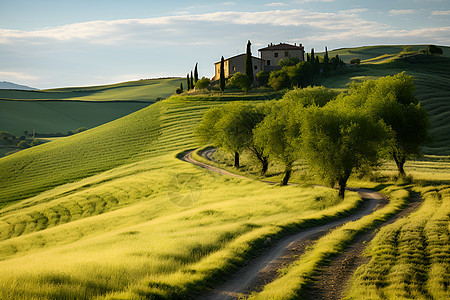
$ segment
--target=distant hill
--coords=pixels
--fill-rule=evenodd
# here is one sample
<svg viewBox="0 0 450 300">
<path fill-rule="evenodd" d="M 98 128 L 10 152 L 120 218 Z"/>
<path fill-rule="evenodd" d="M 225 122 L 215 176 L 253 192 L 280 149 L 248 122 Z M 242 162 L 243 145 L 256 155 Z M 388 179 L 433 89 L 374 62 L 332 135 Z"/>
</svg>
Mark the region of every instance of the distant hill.
<svg viewBox="0 0 450 300">
<path fill-rule="evenodd" d="M 117 101 L 154 102 L 162 98 L 166 98 L 173 94 L 180 85 L 181 82 L 185 83 L 185 78 L 162 78 L 158 79 L 149 79 L 97 86 L 75 87 L 29 91 L 11 90 L 0 90 L 0 100 L 44 100 L 97 101 Z"/>
<path fill-rule="evenodd" d="M 92 128 L 139 110 L 158 100 L 172 95 L 185 79 L 181 78 L 164 78 L 160 79 L 150 79 L 98 86 L 61 88 L 62 89 L 36 90 L 14 90 L 4 89 L 0 90 L 0 129 L 21 136 L 25 131 L 32 132 L 34 128 L 38 133 L 67 133 L 67 131 L 82 127 Z"/>
<path fill-rule="evenodd" d="M 6 81 L 0 81 L 0 89 L 7 89 L 24 90 L 38 90 L 35 88 L 23 85 L 21 85 Z"/>
</svg>

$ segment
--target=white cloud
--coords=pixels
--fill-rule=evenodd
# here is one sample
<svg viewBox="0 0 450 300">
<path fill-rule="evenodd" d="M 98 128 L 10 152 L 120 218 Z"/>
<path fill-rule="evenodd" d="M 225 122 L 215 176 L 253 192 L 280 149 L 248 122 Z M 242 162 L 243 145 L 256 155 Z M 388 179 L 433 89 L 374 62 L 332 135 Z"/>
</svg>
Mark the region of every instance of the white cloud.
<svg viewBox="0 0 450 300">
<path fill-rule="evenodd" d="M 432 11 L 432 13 L 430 14 L 435 15 L 450 15 L 450 10 L 445 10 L 447 11 Z"/>
<path fill-rule="evenodd" d="M 276 2 L 272 3 L 268 3 L 263 5 L 269 7 L 283 6 L 287 6 L 287 4 L 285 3 L 279 2 Z"/>
<path fill-rule="evenodd" d="M 413 14 L 417 13 L 417 11 L 413 9 L 403 9 L 399 10 L 395 9 L 391 9 L 391 10 L 387 12 L 391 15 L 398 15 Z"/>
<path fill-rule="evenodd" d="M 338 12 L 341 13 L 345 13 L 354 14 L 367 11 L 369 10 L 366 8 L 356 8 L 354 9 L 342 10 Z"/>
<path fill-rule="evenodd" d="M 236 5 L 236 2 L 232 1 L 228 1 L 230 2 L 224 2 L 220 3 L 221 5 L 228 6 L 232 6 Z"/>
<path fill-rule="evenodd" d="M 316 2 L 334 2 L 334 0 L 294 0 L 293 3 L 301 3 Z"/>
</svg>

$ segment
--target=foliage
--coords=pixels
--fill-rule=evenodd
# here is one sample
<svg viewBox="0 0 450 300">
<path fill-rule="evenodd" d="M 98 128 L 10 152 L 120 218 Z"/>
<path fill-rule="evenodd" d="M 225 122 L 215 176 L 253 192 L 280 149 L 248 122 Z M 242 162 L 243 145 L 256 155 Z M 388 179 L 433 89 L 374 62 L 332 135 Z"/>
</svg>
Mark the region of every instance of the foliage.
<svg viewBox="0 0 450 300">
<path fill-rule="evenodd" d="M 202 79 L 199 79 L 195 84 L 195 88 L 199 90 L 203 90 L 207 89 L 210 85 L 210 79 L 205 77 L 202 77 Z"/>
<path fill-rule="evenodd" d="M 355 65 L 359 65 L 361 63 L 361 59 L 357 58 L 353 58 L 350 60 L 350 64 Z"/>
<path fill-rule="evenodd" d="M 189 75 L 189 74 L 188 72 L 186 77 L 187 85 L 187 89 L 188 91 L 191 90 L 192 86 L 191 88 L 191 83 Z"/>
<path fill-rule="evenodd" d="M 292 58 L 284 59 L 280 59 L 278 63 L 278 66 L 282 67 L 287 66 L 294 66 L 301 62 L 299 58 L 295 57 L 290 57 Z"/>
<path fill-rule="evenodd" d="M 312 87 L 311 86 L 304 88 L 295 88 L 289 91 L 283 96 L 282 100 L 293 101 L 296 103 L 300 104 L 305 107 L 314 105 L 319 106 L 323 106 L 337 97 L 339 93 L 335 91 L 322 86 L 316 86 Z"/>
<path fill-rule="evenodd" d="M 263 145 L 256 145 L 254 141 L 253 130 L 265 117 L 264 107 L 247 104 L 240 102 L 234 102 L 225 105 L 219 108 L 213 108 L 205 114 L 200 124 L 196 127 L 195 132 L 199 139 L 212 144 L 234 154 L 235 156 L 235 167 L 240 168 L 239 156 L 242 151 L 247 149 L 251 151 L 262 164 L 261 174 L 264 174 L 268 167 L 268 161 L 263 152 Z"/>
<path fill-rule="evenodd" d="M 305 87 L 311 84 L 313 71 L 310 63 L 308 62 L 299 62 L 299 63 L 293 66 L 286 66 L 282 68 L 282 72 L 283 70 L 289 78 L 290 82 L 290 85 L 293 86 Z"/>
<path fill-rule="evenodd" d="M 219 87 L 220 91 L 222 91 L 222 93 L 225 89 L 225 77 L 224 62 L 224 58 L 222 55 L 220 65 L 220 70 Z"/>
<path fill-rule="evenodd" d="M 363 106 L 376 117 L 384 121 L 390 128 L 393 132 L 393 139 L 390 146 L 389 153 L 393 158 L 397 164 L 399 173 L 405 175 L 404 166 L 406 160 L 416 157 L 420 155 L 420 147 L 429 141 L 428 134 L 429 123 L 426 111 L 420 105 L 414 95 L 415 87 L 411 77 L 403 72 L 395 75 L 383 77 L 375 81 L 368 81 L 360 85 L 353 85 L 350 90 L 351 96 L 349 97 L 354 103 L 358 102 L 357 106 Z"/>
<path fill-rule="evenodd" d="M 199 79 L 198 70 L 197 65 L 198 67 L 198 63 L 195 64 L 194 73 L 194 87 L 195 85 Z"/>
<path fill-rule="evenodd" d="M 280 90 L 289 87 L 291 83 L 289 77 L 284 70 L 278 70 L 270 72 L 268 83 L 268 85 L 271 87 L 275 90 Z"/>
<path fill-rule="evenodd" d="M 252 84 L 254 80 L 253 67 L 252 61 L 251 44 L 250 40 L 249 39 L 246 47 L 245 66 L 245 75 L 249 78 L 250 82 L 250 86 Z"/>
<path fill-rule="evenodd" d="M 334 103 L 331 103 L 322 108 L 314 107 L 310 107 L 305 110 L 304 117 L 302 121 L 302 148 L 306 159 L 311 168 L 331 186 L 337 184 L 339 187 L 339 196 L 344 197 L 345 189 L 347 181 L 353 171 L 375 164 L 378 160 L 380 147 L 386 139 L 388 135 L 388 130 L 382 122 L 373 120 L 370 116 L 362 110 L 358 110 L 346 108 L 342 108 Z"/>
<path fill-rule="evenodd" d="M 21 141 L 16 145 L 20 148 L 23 149 L 29 148 L 30 146 L 25 140 L 23 140 Z"/>
<path fill-rule="evenodd" d="M 281 183 L 283 185 L 287 185 L 291 174 L 294 162 L 301 157 L 298 145 L 300 137 L 300 120 L 301 108 L 298 103 L 291 100 L 281 100 L 283 101 L 273 102 L 268 104 L 270 111 L 263 121 L 257 125 L 254 131 L 254 136 L 255 144 L 263 149 L 266 155 L 282 163 L 285 169 L 285 175 Z"/>
<path fill-rule="evenodd" d="M 268 84 L 270 73 L 265 71 L 260 71 L 260 72 L 256 74 L 256 76 L 260 86 L 268 86 Z"/>
<path fill-rule="evenodd" d="M 239 88 L 243 91 L 246 92 L 250 89 L 252 83 L 248 76 L 239 72 L 236 72 L 229 80 L 229 84 L 234 87 Z"/>
<path fill-rule="evenodd" d="M 435 55 L 441 55 L 443 54 L 443 50 L 440 48 L 434 45 L 429 45 L 427 48 L 427 50 L 428 54 Z"/>
<path fill-rule="evenodd" d="M 327 47 L 325 47 L 325 53 L 323 63 L 323 70 L 324 74 L 328 74 L 330 71 L 330 59 L 329 59 Z"/>
</svg>

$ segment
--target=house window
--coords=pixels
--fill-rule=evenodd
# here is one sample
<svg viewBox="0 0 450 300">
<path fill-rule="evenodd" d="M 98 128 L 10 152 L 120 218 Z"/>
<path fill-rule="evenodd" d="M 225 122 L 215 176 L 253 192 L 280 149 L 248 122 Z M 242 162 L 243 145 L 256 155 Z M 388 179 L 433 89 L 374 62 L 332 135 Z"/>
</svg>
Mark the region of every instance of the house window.
<svg viewBox="0 0 450 300">
<path fill-rule="evenodd" d="M 235 66 L 232 67 L 234 72 L 235 70 L 236 72 L 236 67 Z"/>
<path fill-rule="evenodd" d="M 254 69 L 257 70 L 257 66 L 255 64 Z"/>
<path fill-rule="evenodd" d="M 278 53 L 276 51 L 274 54 L 274 57 L 278 57 Z"/>
<path fill-rule="evenodd" d="M 285 55 L 283 56 L 288 57 L 289 54 L 288 51 L 285 51 L 284 55 L 285 53 Z"/>
<path fill-rule="evenodd" d="M 267 66 L 270 66 L 270 60 L 267 60 Z"/>
</svg>

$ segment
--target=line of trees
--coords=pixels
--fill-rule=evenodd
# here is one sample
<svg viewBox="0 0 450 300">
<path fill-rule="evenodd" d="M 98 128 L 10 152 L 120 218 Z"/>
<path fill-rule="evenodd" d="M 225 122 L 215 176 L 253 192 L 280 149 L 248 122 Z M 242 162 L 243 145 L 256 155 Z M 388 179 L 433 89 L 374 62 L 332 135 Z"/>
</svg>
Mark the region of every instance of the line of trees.
<svg viewBox="0 0 450 300">
<path fill-rule="evenodd" d="M 419 147 L 427 142 L 429 124 L 426 112 L 414 96 L 414 87 L 411 76 L 402 73 L 352 85 L 346 93 L 338 93 L 323 87 L 297 88 L 289 92 L 280 100 L 257 104 L 235 102 L 211 109 L 206 112 L 195 133 L 200 140 L 233 153 L 235 158 L 235 167 L 240 168 L 239 155 L 244 151 L 251 151 L 260 163 L 262 175 L 266 172 L 269 165 L 269 160 L 275 160 L 282 164 L 285 169 L 281 185 L 288 184 L 294 162 L 298 160 L 305 162 L 312 171 L 330 185 L 338 187 L 340 196 L 344 197 L 347 180 L 353 172 L 370 168 L 377 164 L 381 158 L 389 156 L 396 162 L 400 175 L 405 175 L 404 165 L 407 160 L 420 155 Z"/>
</svg>

